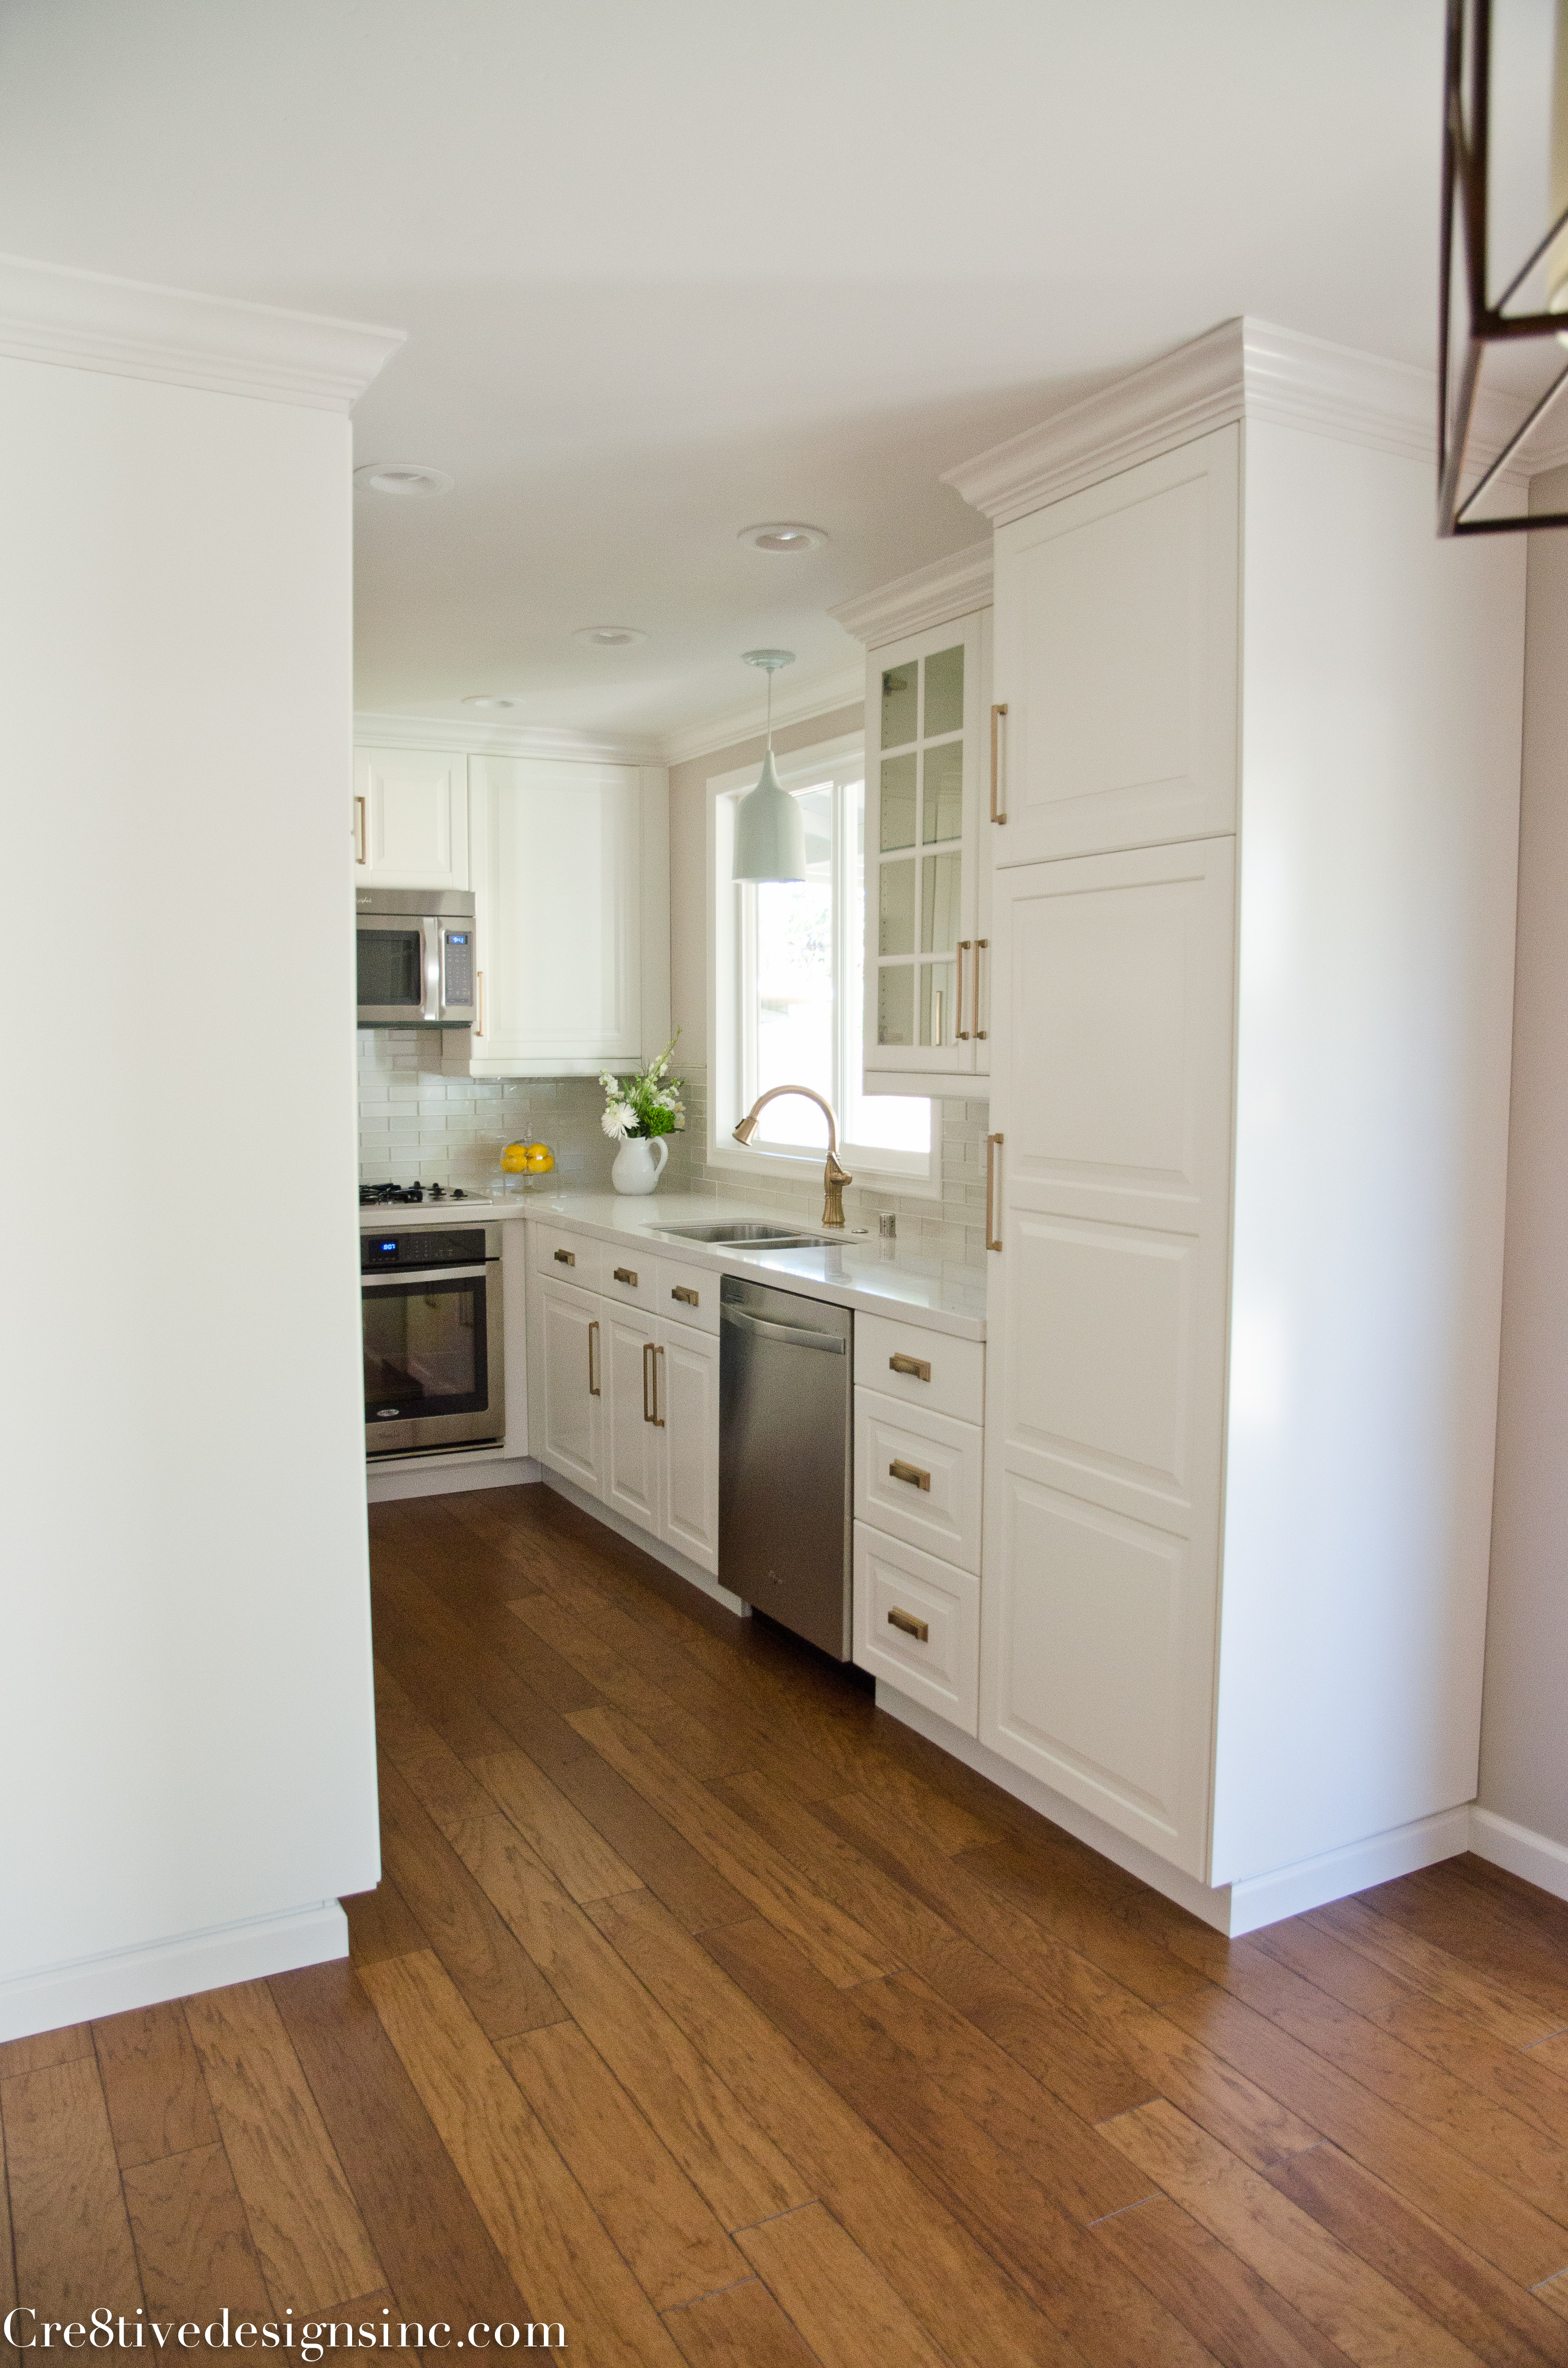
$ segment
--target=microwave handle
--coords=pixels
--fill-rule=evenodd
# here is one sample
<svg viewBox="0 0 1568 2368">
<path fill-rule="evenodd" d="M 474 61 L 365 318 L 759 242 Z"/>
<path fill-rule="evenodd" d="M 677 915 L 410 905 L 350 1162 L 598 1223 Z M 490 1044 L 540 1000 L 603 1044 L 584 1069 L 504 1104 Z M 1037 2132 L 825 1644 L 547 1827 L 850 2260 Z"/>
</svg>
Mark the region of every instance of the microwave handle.
<svg viewBox="0 0 1568 2368">
<path fill-rule="evenodd" d="M 420 920 L 424 984 L 424 1006 L 422 1017 L 426 1024 L 437 1024 L 441 1018 L 443 988 L 444 947 L 442 941 L 442 924 L 438 917 L 425 915 Z"/>
</svg>

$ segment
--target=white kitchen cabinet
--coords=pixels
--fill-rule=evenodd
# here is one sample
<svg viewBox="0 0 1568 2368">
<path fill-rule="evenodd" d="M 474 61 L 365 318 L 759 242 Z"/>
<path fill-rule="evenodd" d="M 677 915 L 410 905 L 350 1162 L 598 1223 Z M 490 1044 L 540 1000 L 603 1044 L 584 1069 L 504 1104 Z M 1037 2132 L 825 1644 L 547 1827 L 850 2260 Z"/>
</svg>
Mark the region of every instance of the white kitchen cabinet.
<svg viewBox="0 0 1568 2368">
<path fill-rule="evenodd" d="M 605 1318 L 608 1311 L 597 1298 L 536 1274 L 531 1282 L 529 1379 L 530 1446 L 536 1458 L 597 1498 L 605 1495 L 606 1429 L 604 1417 Z"/>
<path fill-rule="evenodd" d="M 666 1475 L 660 1535 L 700 1568 L 718 1574 L 720 1337 L 686 1325 L 662 1322 L 657 1328 L 657 1383 Z"/>
<path fill-rule="evenodd" d="M 468 759 L 462 753 L 364 746 L 355 750 L 353 818 L 356 881 L 381 887 L 470 888 Z"/>
<path fill-rule="evenodd" d="M 866 1091 L 943 1093 L 989 1070 L 990 856 L 984 792 L 991 649 L 988 552 L 982 571 L 968 553 L 836 609 L 838 620 L 869 642 L 866 714 L 864 1080 Z"/>
<path fill-rule="evenodd" d="M 603 1303 L 604 1379 L 603 1383 L 606 1441 L 604 1497 L 606 1503 L 627 1519 L 657 1534 L 661 1531 L 665 1460 L 658 1400 L 658 1346 L 653 1328 L 637 1311 Z"/>
<path fill-rule="evenodd" d="M 667 777 L 662 768 L 487 755 L 470 759 L 470 815 L 481 984 L 476 1026 L 456 1044 L 464 1071 L 476 1076 L 595 1075 L 601 1067 L 628 1068 L 662 1047 L 669 1033 Z"/>
<path fill-rule="evenodd" d="M 952 474 L 996 524 L 996 699 L 1005 704 L 995 855 L 986 1477 L 981 1587 L 980 1741 L 1031 1800 L 1229 1931 L 1243 1931 L 1463 1849 L 1476 1779 L 1501 1288 L 1523 639 L 1523 567 L 1503 541 L 1445 547 L 1432 535 L 1430 390 L 1416 372 L 1237 322 Z"/>
</svg>

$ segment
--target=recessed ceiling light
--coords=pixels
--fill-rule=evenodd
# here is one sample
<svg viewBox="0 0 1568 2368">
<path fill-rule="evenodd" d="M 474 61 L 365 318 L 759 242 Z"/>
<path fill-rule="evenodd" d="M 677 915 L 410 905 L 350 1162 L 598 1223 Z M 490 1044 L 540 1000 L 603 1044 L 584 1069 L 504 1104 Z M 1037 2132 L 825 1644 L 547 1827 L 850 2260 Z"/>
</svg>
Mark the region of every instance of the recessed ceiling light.
<svg viewBox="0 0 1568 2368">
<path fill-rule="evenodd" d="M 797 522 L 776 522 L 751 525 L 741 530 L 738 540 L 755 548 L 773 553 L 796 553 L 821 547 L 830 540 L 826 531 L 817 527 Z"/>
<path fill-rule="evenodd" d="M 354 471 L 355 483 L 368 490 L 400 498 L 419 498 L 444 494 L 451 488 L 454 481 L 449 473 L 420 464 L 387 461 L 362 465 Z"/>
<path fill-rule="evenodd" d="M 481 709 L 509 709 L 520 703 L 517 699 L 509 696 L 475 694 L 464 696 L 461 703 Z"/>
<path fill-rule="evenodd" d="M 592 647 L 617 648 L 644 642 L 650 637 L 643 630 L 622 625 L 597 625 L 575 630 L 574 638 Z"/>
</svg>

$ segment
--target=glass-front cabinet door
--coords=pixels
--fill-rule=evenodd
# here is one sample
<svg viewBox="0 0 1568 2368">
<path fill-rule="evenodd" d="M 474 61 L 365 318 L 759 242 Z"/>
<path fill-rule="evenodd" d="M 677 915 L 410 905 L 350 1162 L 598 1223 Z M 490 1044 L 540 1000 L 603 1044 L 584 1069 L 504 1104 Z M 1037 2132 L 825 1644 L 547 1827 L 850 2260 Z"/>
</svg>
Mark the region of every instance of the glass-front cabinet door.
<svg viewBox="0 0 1568 2368">
<path fill-rule="evenodd" d="M 869 652 L 867 709 L 865 1045 L 866 1088 L 907 1093 L 923 1078 L 943 1080 L 985 1073 L 987 1059 L 989 850 L 982 840 L 981 779 L 990 614 L 985 610 Z"/>
</svg>

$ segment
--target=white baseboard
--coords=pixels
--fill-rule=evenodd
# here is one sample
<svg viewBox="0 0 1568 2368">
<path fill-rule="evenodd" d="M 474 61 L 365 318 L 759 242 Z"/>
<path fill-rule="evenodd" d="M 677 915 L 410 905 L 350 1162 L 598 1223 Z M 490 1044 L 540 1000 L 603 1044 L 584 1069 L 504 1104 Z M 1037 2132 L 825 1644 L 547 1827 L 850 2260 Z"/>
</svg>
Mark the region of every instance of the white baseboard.
<svg viewBox="0 0 1568 2368">
<path fill-rule="evenodd" d="M 1210 1887 L 1179 1870 L 928 1710 L 879 1679 L 875 1694 L 878 1705 L 1014 1797 L 1223 1934 L 1234 1938 L 1470 1849 L 1471 1811 L 1467 1804 L 1363 1839 L 1330 1852 L 1234 1884 Z M 1563 1850 L 1562 1874 L 1568 1880 L 1568 1850 Z"/>
<path fill-rule="evenodd" d="M 615 1511 L 549 1467 L 538 1467 L 544 1485 L 634 1545 L 737 1616 L 749 1617 L 750 1605 L 679 1552 Z"/>
<path fill-rule="evenodd" d="M 530 1456 L 511 1457 L 493 1452 L 472 1455 L 450 1455 L 367 1465 L 367 1497 L 370 1504 L 432 1495 L 539 1483 L 542 1467 Z"/>
<path fill-rule="evenodd" d="M 203 1991 L 347 1956 L 348 1927 L 342 1907 L 332 1901 L 52 1967 L 0 1983 L 0 2042 L 25 2037 Z"/>
<path fill-rule="evenodd" d="M 1559 1898 L 1568 1901 L 1568 1847 L 1546 1836 L 1537 1833 L 1476 1804 L 1471 1810 L 1471 1850 L 1477 1855 L 1502 1867 Z"/>
</svg>

